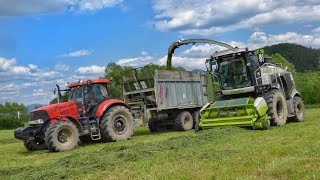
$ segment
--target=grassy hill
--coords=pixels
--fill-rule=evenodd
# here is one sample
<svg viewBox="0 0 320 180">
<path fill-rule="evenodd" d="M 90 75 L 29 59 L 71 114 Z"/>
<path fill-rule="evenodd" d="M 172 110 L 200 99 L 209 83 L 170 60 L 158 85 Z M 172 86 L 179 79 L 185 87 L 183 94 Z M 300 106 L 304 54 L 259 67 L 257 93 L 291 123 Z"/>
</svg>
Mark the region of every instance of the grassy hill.
<svg viewBox="0 0 320 180">
<path fill-rule="evenodd" d="M 138 128 L 131 140 L 122 142 L 80 145 L 76 150 L 60 153 L 51 153 L 44 151 L 28 152 L 23 146 L 21 142 L 13 138 L 13 131 L 4 130 L 0 132 L 0 179 L 119 179 L 233 179 L 237 178 L 252 179 L 320 179 L 320 173 L 320 130 L 320 109 L 309 109 L 304 123 L 292 123 L 279 127 L 273 127 L 267 131 L 254 130 L 243 128 L 234 127 L 218 128 L 201 132 L 196 134 L 192 131 L 186 132 L 171 132 L 151 134 L 146 128 Z"/>
<path fill-rule="evenodd" d="M 276 45 L 268 46 L 263 48 L 266 54 L 280 54 L 291 63 L 293 64 L 298 72 L 312 71 L 319 70 L 320 68 L 319 64 L 320 60 L 320 50 L 318 49 L 309 48 L 304 46 L 290 43 L 281 43 Z"/>
</svg>

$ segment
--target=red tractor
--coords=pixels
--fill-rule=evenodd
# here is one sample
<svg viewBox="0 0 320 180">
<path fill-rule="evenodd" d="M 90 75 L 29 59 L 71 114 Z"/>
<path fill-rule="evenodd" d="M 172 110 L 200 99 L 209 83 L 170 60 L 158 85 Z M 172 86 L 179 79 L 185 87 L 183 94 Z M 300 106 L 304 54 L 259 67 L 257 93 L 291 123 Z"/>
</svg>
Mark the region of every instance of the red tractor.
<svg viewBox="0 0 320 180">
<path fill-rule="evenodd" d="M 16 138 L 24 141 L 24 145 L 27 150 L 31 151 L 35 150 L 48 149 L 53 152 L 65 151 L 73 149 L 78 145 L 79 138 L 81 142 L 96 141 L 103 141 L 101 142 L 128 140 L 133 133 L 133 129 L 134 119 L 132 115 L 124 101 L 115 99 L 110 99 L 110 95 L 108 89 L 109 79 L 96 79 L 94 80 L 87 80 L 79 81 L 74 83 L 68 84 L 68 89 L 64 90 L 61 90 L 57 84 L 58 103 L 42 107 L 34 110 L 30 113 L 29 122 L 29 126 L 16 129 L 14 133 L 15 137 Z M 62 91 L 67 91 L 69 95 L 68 102 L 60 102 Z"/>
</svg>

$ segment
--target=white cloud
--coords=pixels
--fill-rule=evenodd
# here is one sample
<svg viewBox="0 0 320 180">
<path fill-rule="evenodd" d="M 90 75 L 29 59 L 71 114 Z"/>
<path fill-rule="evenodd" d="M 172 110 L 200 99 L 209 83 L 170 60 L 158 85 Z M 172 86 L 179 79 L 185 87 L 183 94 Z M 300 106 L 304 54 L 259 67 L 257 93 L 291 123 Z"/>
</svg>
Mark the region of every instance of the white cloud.
<svg viewBox="0 0 320 180">
<path fill-rule="evenodd" d="M 274 35 L 270 34 L 266 34 L 265 32 L 255 32 L 249 37 L 248 42 L 248 44 L 250 48 L 259 48 L 264 46 L 276 44 L 281 43 L 292 43 L 304 45 L 308 47 L 310 46 L 314 46 L 319 47 L 320 45 L 320 38 L 317 36 L 308 35 L 300 34 L 293 32 L 288 32 L 281 34 Z"/>
<path fill-rule="evenodd" d="M 320 34 L 320 27 L 313 29 L 312 32 L 313 34 L 319 36 Z"/>
<path fill-rule="evenodd" d="M 63 54 L 58 56 L 59 57 L 68 57 L 66 58 L 71 57 L 78 57 L 91 55 L 93 52 L 94 51 L 90 50 L 82 49 L 83 50 L 78 50 Z"/>
<path fill-rule="evenodd" d="M 158 60 L 151 56 L 140 56 L 142 57 L 133 58 L 121 59 L 116 63 L 119 65 L 124 66 L 141 67 L 148 64 L 153 63 L 154 63 Z"/>
<path fill-rule="evenodd" d="M 154 24 L 155 28 L 161 31 L 177 31 L 186 34 L 213 35 L 229 31 L 233 31 L 242 28 L 252 28 L 261 27 L 265 25 L 270 25 L 274 26 L 277 22 L 279 24 L 283 22 L 287 23 L 306 23 L 320 20 L 320 1 L 311 0 L 299 1 L 298 0 L 284 1 L 256 0 L 241 0 L 243 1 L 226 0 L 222 1 L 218 0 L 201 0 L 203 1 L 185 0 L 155 1 L 153 3 L 153 9 L 155 13 L 154 20 Z"/>
<path fill-rule="evenodd" d="M 6 59 L 2 57 L 0 57 L 0 72 L 5 71 L 7 71 L 11 68 L 16 64 L 16 59 L 14 58 L 10 59 Z"/>
<path fill-rule="evenodd" d="M 31 72 L 35 72 L 39 70 L 37 65 L 31 64 L 29 64 L 28 67 Z"/>
<path fill-rule="evenodd" d="M 91 11 L 95 11 L 116 6 L 122 2 L 122 0 L 51 0 L 53 1 L 45 0 L 9 0 L 11 1 L 4 0 L 0 0 L 0 16 L 11 16 L 34 15 L 39 15 L 51 13 L 62 12 L 67 11 L 76 12 Z"/>
<path fill-rule="evenodd" d="M 79 67 L 77 70 L 78 73 L 83 74 L 103 74 L 105 70 L 105 67 L 98 66 L 94 65 L 86 67 Z"/>
<path fill-rule="evenodd" d="M 71 68 L 67 65 L 63 64 L 56 64 L 54 67 L 55 70 L 58 71 L 67 71 Z"/>
<path fill-rule="evenodd" d="M 105 8 L 113 7 L 121 3 L 123 1 L 121 0 L 80 0 L 78 4 L 78 9 L 81 11 L 94 11 L 99 10 Z"/>
</svg>

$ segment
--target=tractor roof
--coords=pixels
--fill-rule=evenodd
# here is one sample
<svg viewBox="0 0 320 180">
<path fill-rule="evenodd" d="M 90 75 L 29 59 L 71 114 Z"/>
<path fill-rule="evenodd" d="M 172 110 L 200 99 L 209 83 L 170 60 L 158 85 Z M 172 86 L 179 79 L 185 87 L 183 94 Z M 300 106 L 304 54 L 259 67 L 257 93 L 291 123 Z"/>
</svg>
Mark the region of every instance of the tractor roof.
<svg viewBox="0 0 320 180">
<path fill-rule="evenodd" d="M 250 51 L 246 48 L 237 48 L 236 46 L 236 48 L 224 50 L 222 51 L 217 51 L 214 53 L 212 55 L 213 58 L 224 56 L 230 55 L 233 54 L 245 52 L 246 53 L 252 52 L 254 51 Z"/>
<path fill-rule="evenodd" d="M 92 80 L 80 80 L 76 82 L 70 83 L 67 85 L 69 89 L 70 88 L 75 87 L 88 84 L 88 81 L 91 81 L 92 84 L 106 84 L 110 83 L 110 79 L 94 79 Z"/>
</svg>

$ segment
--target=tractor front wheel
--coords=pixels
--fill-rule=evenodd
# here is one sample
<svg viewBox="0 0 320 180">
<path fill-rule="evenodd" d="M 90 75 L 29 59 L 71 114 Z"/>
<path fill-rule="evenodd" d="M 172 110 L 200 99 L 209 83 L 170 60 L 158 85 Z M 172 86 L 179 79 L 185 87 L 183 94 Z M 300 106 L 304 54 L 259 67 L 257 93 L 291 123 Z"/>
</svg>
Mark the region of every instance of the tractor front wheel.
<svg viewBox="0 0 320 180">
<path fill-rule="evenodd" d="M 101 140 L 102 142 L 119 141 L 126 140 L 130 138 L 133 133 L 134 118 L 130 112 L 127 107 L 121 106 L 114 106 L 107 110 L 105 114 L 102 118 L 100 122 Z"/>
<path fill-rule="evenodd" d="M 47 149 L 46 144 L 45 142 L 37 142 L 33 140 L 24 140 L 24 144 L 25 148 L 29 151 L 42 150 Z"/>
<path fill-rule="evenodd" d="M 51 124 L 46 132 L 46 138 L 45 136 L 47 146 L 50 151 L 54 152 L 58 152 L 70 150 L 75 148 L 78 144 L 79 138 L 79 134 L 78 129 L 72 122 L 66 121 L 58 121 L 53 124 Z"/>
<path fill-rule="evenodd" d="M 266 101 L 268 105 L 268 110 L 267 112 L 270 117 L 271 117 L 270 121 L 272 125 L 276 126 L 280 126 L 285 124 L 287 120 L 287 113 L 288 115 L 287 109 L 285 97 L 283 95 L 280 90 L 275 89 L 268 92 L 264 98 Z"/>
</svg>

